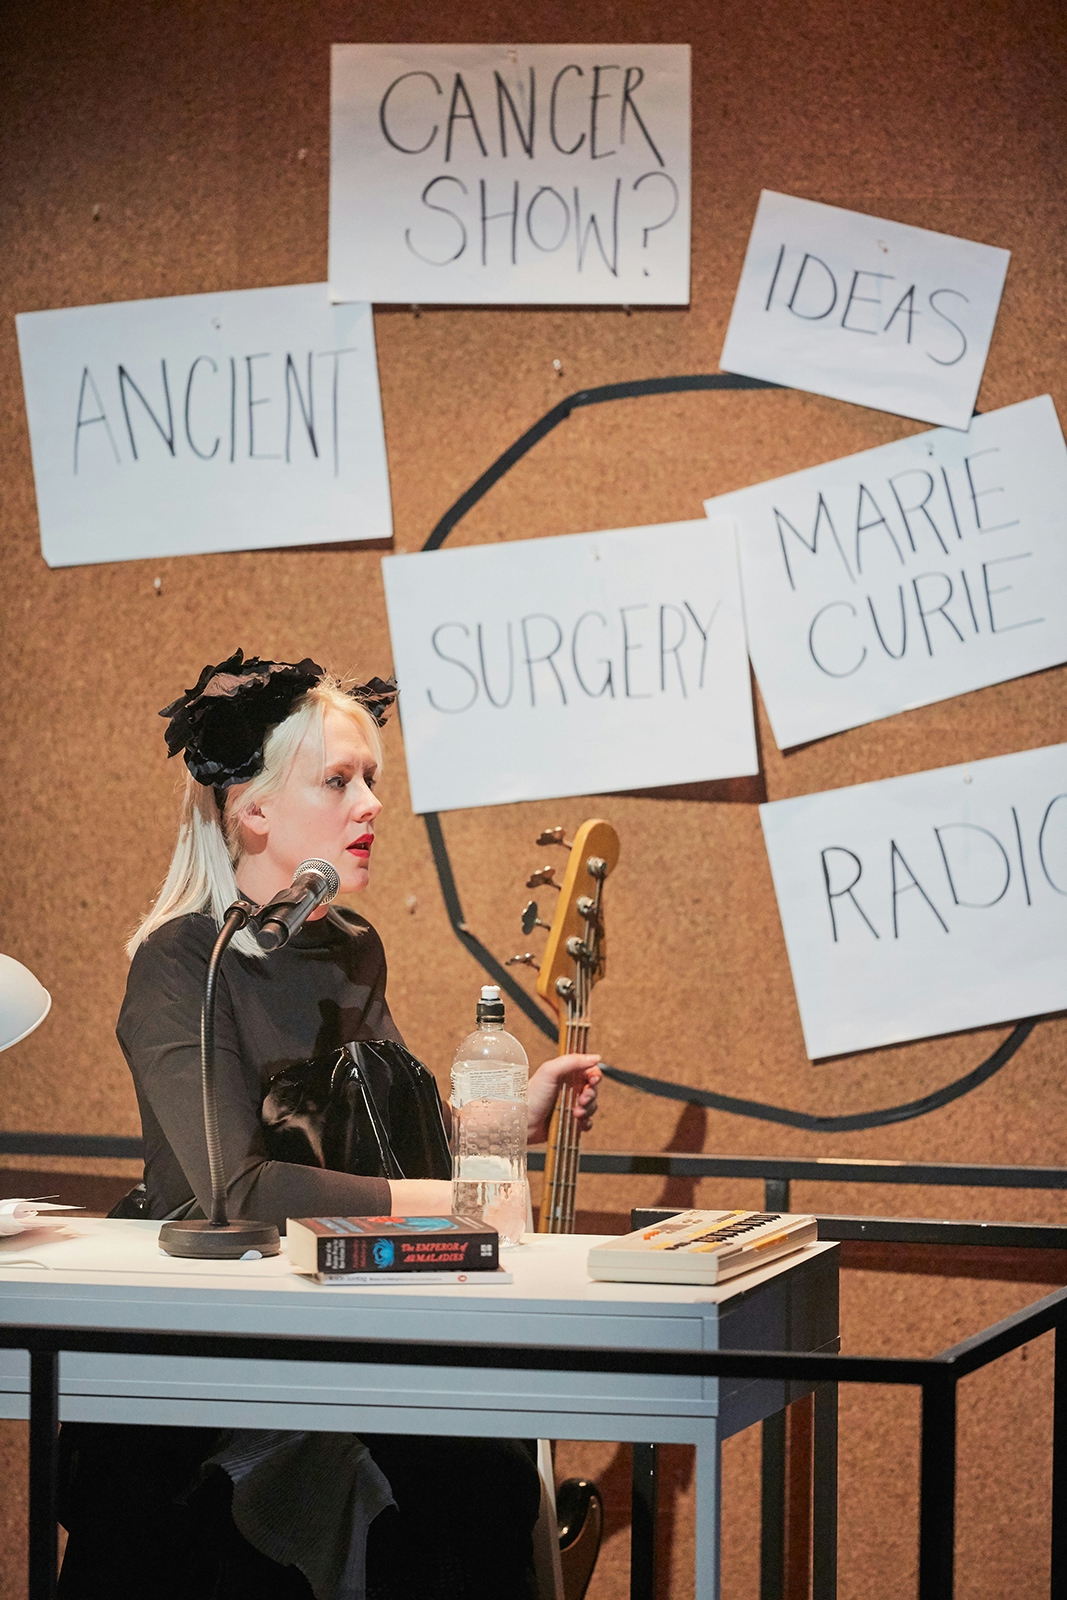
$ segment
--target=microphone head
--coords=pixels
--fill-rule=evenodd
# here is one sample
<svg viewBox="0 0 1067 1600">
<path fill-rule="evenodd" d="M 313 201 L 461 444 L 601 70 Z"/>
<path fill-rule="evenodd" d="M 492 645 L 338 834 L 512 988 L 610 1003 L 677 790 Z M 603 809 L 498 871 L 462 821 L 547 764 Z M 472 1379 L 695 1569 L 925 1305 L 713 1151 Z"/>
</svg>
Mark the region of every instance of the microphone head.
<svg viewBox="0 0 1067 1600">
<path fill-rule="evenodd" d="M 303 875 L 314 873 L 318 875 L 324 880 L 326 887 L 325 899 L 328 903 L 335 898 L 340 888 L 340 881 L 338 872 L 332 864 L 319 858 L 312 858 L 302 862 L 298 867 L 294 876 L 294 882 Z"/>
</svg>

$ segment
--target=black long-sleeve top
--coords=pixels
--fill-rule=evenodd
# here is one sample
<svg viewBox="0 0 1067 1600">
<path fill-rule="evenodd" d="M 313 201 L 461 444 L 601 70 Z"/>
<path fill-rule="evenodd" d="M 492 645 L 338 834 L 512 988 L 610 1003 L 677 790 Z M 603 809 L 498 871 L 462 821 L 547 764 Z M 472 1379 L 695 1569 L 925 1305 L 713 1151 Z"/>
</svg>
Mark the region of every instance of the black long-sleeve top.
<svg viewBox="0 0 1067 1600">
<path fill-rule="evenodd" d="M 220 1128 L 230 1215 L 285 1226 L 286 1217 L 322 1214 L 375 1215 L 390 1211 L 390 1192 L 386 1179 L 354 1176 L 267 1159 L 259 1112 L 269 1078 L 290 1065 L 324 1054 L 351 1040 L 400 1039 L 386 1002 L 386 961 L 379 934 L 355 913 L 335 907 L 322 919 L 305 924 L 282 949 L 261 960 L 229 949 L 223 957 L 217 990 L 216 1055 Z M 134 1080 L 143 1127 L 148 1215 L 161 1220 L 193 1199 L 210 1215 L 210 1186 L 201 1097 L 200 1020 L 206 965 L 218 930 L 206 913 L 175 918 L 155 931 L 134 956 L 116 1031 Z"/>
</svg>

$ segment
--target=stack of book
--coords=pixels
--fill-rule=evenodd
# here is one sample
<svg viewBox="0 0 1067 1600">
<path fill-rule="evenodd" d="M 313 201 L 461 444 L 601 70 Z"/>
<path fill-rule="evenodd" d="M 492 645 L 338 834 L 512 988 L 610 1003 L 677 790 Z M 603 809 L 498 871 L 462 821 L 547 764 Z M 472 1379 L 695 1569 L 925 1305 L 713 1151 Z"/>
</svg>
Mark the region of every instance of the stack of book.
<svg viewBox="0 0 1067 1600">
<path fill-rule="evenodd" d="M 814 1216 L 747 1211 L 688 1210 L 651 1226 L 591 1248 L 588 1261 L 591 1278 L 603 1281 L 713 1285 L 755 1269 L 817 1240 L 817 1225 Z"/>
<path fill-rule="evenodd" d="M 417 1278 L 420 1283 L 462 1283 L 471 1280 L 509 1282 L 512 1276 L 499 1268 L 499 1235 L 494 1228 L 469 1218 L 452 1215 L 432 1217 L 331 1217 L 287 1219 L 287 1249 L 291 1266 L 321 1282 L 368 1284 L 411 1282 Z"/>
</svg>

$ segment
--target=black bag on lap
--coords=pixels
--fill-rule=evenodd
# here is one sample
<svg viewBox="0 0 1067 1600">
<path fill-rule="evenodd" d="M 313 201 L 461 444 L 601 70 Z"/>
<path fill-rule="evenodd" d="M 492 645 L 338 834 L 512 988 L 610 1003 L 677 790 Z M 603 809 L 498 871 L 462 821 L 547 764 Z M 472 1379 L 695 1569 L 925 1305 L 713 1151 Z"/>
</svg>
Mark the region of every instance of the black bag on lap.
<svg viewBox="0 0 1067 1600">
<path fill-rule="evenodd" d="M 402 1045 L 393 1041 L 351 1041 L 326 1055 L 291 1065 L 269 1080 L 260 1113 L 268 1155 L 275 1160 L 369 1177 L 450 1179 L 451 1156 L 436 1084 L 430 1071 Z M 122 1198 L 108 1214 L 113 1218 L 144 1218 L 147 1214 L 147 1198 L 143 1181 Z M 203 1215 L 195 1199 L 183 1205 L 175 1215 L 182 1218 Z"/>
<path fill-rule="evenodd" d="M 386 1179 L 451 1178 L 451 1158 L 436 1084 L 430 1072 L 404 1046 L 392 1041 L 349 1042 L 325 1056 L 292 1065 L 270 1079 L 260 1114 L 268 1151 L 273 1160 Z"/>
</svg>

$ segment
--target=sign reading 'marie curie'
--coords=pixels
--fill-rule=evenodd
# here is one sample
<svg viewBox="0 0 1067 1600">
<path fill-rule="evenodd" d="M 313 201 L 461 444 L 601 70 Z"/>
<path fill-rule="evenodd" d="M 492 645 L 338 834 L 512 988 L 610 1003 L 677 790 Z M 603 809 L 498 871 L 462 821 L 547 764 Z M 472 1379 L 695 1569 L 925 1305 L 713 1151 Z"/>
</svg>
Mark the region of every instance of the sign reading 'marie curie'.
<svg viewBox="0 0 1067 1600">
<path fill-rule="evenodd" d="M 942 428 L 706 501 L 708 516 L 736 518 L 750 651 L 776 741 L 784 748 L 1067 661 L 1067 450 L 1052 401 L 1046 395 L 975 418 L 968 433 Z"/>
<path fill-rule="evenodd" d="M 688 45 L 338 45 L 333 48 L 329 266 L 330 291 L 336 299 L 426 303 L 684 304 L 689 300 L 690 110 Z"/>
</svg>

